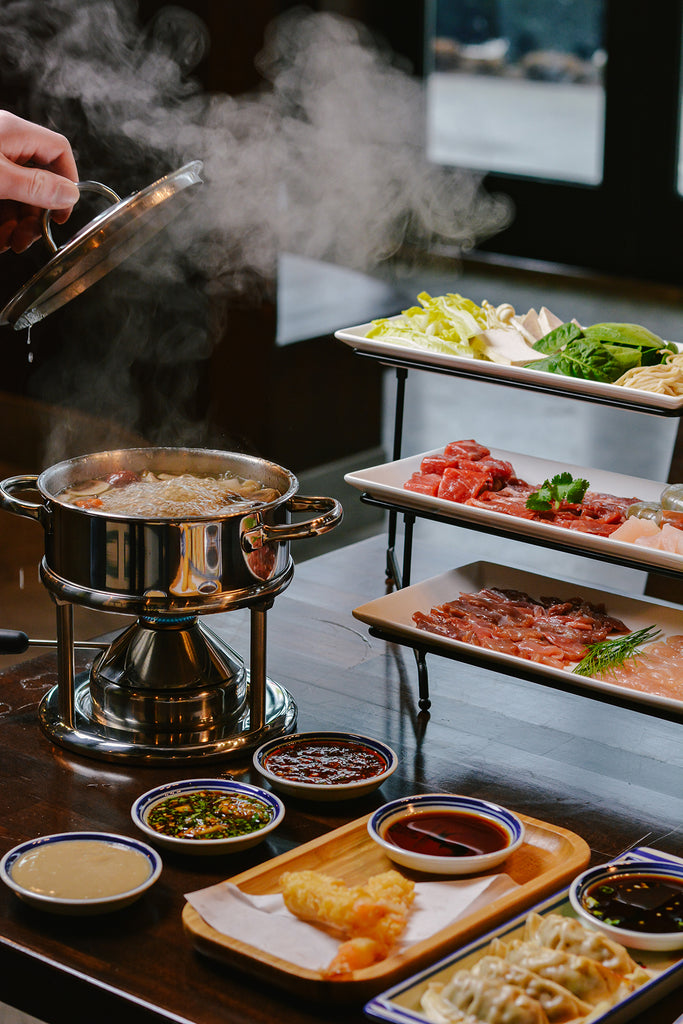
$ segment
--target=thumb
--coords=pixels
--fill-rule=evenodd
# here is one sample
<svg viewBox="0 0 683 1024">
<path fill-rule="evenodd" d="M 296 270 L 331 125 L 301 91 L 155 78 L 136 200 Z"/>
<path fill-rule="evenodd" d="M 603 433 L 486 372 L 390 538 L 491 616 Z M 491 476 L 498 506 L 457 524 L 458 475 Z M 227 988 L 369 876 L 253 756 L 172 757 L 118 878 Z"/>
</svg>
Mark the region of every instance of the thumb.
<svg viewBox="0 0 683 1024">
<path fill-rule="evenodd" d="M 6 198 L 45 209 L 69 209 L 79 200 L 79 192 L 75 183 L 69 179 L 49 171 L 38 168 L 20 166 L 7 161 L 0 170 L 0 186 Z"/>
</svg>

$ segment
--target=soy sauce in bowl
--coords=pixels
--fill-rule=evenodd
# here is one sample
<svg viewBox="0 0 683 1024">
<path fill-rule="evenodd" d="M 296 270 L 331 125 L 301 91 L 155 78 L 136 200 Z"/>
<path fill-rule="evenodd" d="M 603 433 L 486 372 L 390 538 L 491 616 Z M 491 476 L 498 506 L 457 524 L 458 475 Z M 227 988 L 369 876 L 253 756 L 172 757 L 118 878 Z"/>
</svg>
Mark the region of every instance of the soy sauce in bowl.
<svg viewBox="0 0 683 1024">
<path fill-rule="evenodd" d="M 502 863 L 517 850 L 524 840 L 524 824 L 514 813 L 496 804 L 468 796 L 444 793 L 433 793 L 401 798 L 384 805 L 370 816 L 367 825 L 368 834 L 390 860 L 416 871 L 445 875 L 460 875 L 484 872 Z"/>
<path fill-rule="evenodd" d="M 385 840 L 403 849 L 428 856 L 469 857 L 492 853 L 508 846 L 510 842 L 509 832 L 492 820 L 472 813 L 454 811 L 424 811 L 402 817 L 387 826 L 381 835 Z"/>
<path fill-rule="evenodd" d="M 582 904 L 593 916 L 615 926 L 629 930 L 653 933 L 666 933 L 683 932 L 683 879 L 668 876 L 663 871 L 661 875 L 627 874 L 597 881 L 586 889 L 582 896 Z"/>
<path fill-rule="evenodd" d="M 597 866 L 582 873 L 570 884 L 569 897 L 572 908 L 582 920 L 622 945 L 636 949 L 662 951 L 683 949 L 683 865 L 678 861 L 659 860 L 654 857 L 638 860 L 626 859 Z"/>
</svg>

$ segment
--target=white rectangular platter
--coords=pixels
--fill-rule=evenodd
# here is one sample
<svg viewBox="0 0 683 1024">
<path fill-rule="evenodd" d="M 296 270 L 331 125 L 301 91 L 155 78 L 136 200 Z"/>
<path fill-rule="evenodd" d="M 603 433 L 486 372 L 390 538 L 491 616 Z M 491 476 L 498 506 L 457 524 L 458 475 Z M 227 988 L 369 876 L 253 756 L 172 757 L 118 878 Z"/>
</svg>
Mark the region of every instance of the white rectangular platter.
<svg viewBox="0 0 683 1024">
<path fill-rule="evenodd" d="M 511 366 L 468 357 L 434 352 L 409 345 L 400 339 L 387 336 L 380 338 L 368 338 L 367 334 L 372 326 L 372 322 L 337 330 L 334 337 L 356 350 L 378 356 L 420 363 L 427 369 L 431 367 L 450 370 L 456 373 L 474 377 L 485 375 L 502 383 L 532 385 L 550 393 L 566 391 L 597 400 L 637 406 L 647 406 L 674 414 L 678 410 L 683 410 L 683 396 L 668 396 L 633 388 L 565 376 L 522 366 Z"/>
<path fill-rule="evenodd" d="M 575 674 L 570 671 L 536 663 L 513 655 L 484 649 L 417 628 L 412 621 L 413 613 L 418 610 L 428 612 L 433 607 L 454 599 L 462 592 L 471 593 L 490 586 L 523 591 L 532 597 L 553 596 L 563 599 L 579 596 L 595 604 L 604 604 L 608 613 L 621 619 L 632 631 L 656 624 L 665 636 L 683 634 L 683 609 L 647 599 L 635 599 L 590 588 L 580 583 L 558 580 L 508 567 L 485 562 L 475 562 L 391 593 L 354 609 L 352 614 L 362 622 L 412 642 L 435 653 L 443 653 L 457 658 L 458 654 L 473 655 L 499 670 L 534 675 L 561 683 L 569 681 L 586 692 L 600 694 L 679 713 L 683 712 L 683 701 L 621 686 L 609 682 Z"/>
<path fill-rule="evenodd" d="M 482 955 L 495 936 L 509 942 L 521 931 L 528 912 L 525 912 L 504 925 L 412 977 L 405 980 L 370 1001 L 365 1007 L 365 1013 L 371 1018 L 396 1024 L 423 1024 L 427 1019 L 420 1009 L 420 998 L 429 983 L 448 980 L 455 970 L 472 966 Z M 683 982 L 683 950 L 666 953 L 652 953 L 638 950 L 632 952 L 633 957 L 654 973 L 654 977 L 624 1000 L 598 1017 L 591 1019 L 591 1024 L 621 1024 L 650 1007 Z M 615 862 L 630 862 L 647 859 L 665 866 L 669 863 L 681 864 L 682 860 L 642 846 L 618 858 Z M 567 889 L 532 909 L 539 913 L 560 913 L 574 916 L 567 895 Z"/>
<path fill-rule="evenodd" d="M 495 511 L 408 491 L 402 485 L 418 470 L 424 456 L 442 453 L 443 448 L 347 474 L 345 482 L 377 499 L 420 512 L 434 513 L 459 521 L 552 544 L 570 547 L 581 553 L 594 552 L 601 556 L 649 566 L 683 571 L 683 555 L 588 534 L 547 523 L 528 520 Z M 517 476 L 531 484 L 541 484 L 560 472 L 570 472 L 572 476 L 588 479 L 592 491 L 658 502 L 665 484 L 597 469 L 574 466 L 506 451 L 491 449 L 492 457 L 510 462 Z"/>
</svg>

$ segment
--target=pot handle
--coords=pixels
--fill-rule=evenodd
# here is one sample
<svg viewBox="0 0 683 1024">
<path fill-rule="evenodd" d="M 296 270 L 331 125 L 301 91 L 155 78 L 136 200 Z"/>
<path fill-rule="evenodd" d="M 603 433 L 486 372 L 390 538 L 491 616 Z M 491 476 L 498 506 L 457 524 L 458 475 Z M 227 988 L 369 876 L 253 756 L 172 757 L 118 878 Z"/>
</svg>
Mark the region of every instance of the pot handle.
<svg viewBox="0 0 683 1024">
<path fill-rule="evenodd" d="M 48 513 L 46 507 L 41 503 L 37 504 L 20 499 L 13 495 L 12 490 L 24 490 L 35 487 L 38 476 L 34 474 L 7 478 L 0 483 L 0 506 L 8 511 L 27 518 L 34 519 L 44 525 Z"/>
<path fill-rule="evenodd" d="M 254 549 L 269 541 L 281 542 L 308 538 L 326 533 L 341 522 L 343 511 L 340 502 L 331 497 L 307 497 L 296 495 L 288 500 L 288 508 L 293 512 L 304 512 L 311 510 L 323 513 L 317 517 L 303 522 L 279 525 L 261 524 L 252 530 L 245 531 L 242 540 L 246 547 Z"/>
<path fill-rule="evenodd" d="M 87 191 L 94 192 L 103 196 L 109 200 L 112 205 L 115 205 L 121 201 L 119 195 L 113 190 L 104 184 L 94 181 L 84 181 L 76 183 L 80 192 Z M 50 225 L 51 215 L 51 211 L 47 210 L 42 213 L 41 223 L 44 242 L 53 254 L 58 253 L 60 248 L 55 242 L 53 238 Z"/>
</svg>

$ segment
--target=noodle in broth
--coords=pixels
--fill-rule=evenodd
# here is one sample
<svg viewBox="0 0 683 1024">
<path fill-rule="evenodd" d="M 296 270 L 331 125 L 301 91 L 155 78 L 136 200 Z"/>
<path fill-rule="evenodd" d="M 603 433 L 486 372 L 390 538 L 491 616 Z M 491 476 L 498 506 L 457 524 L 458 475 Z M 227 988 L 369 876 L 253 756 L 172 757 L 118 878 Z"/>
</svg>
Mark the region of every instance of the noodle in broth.
<svg viewBox="0 0 683 1024">
<path fill-rule="evenodd" d="M 272 502 L 280 496 L 280 492 L 253 479 L 246 479 L 232 474 L 154 473 L 146 470 L 140 473 L 125 470 L 111 473 L 104 479 L 92 479 L 64 489 L 57 495 L 60 501 L 85 509 L 148 518 L 188 517 L 224 514 L 231 506 L 257 507 Z"/>
</svg>

